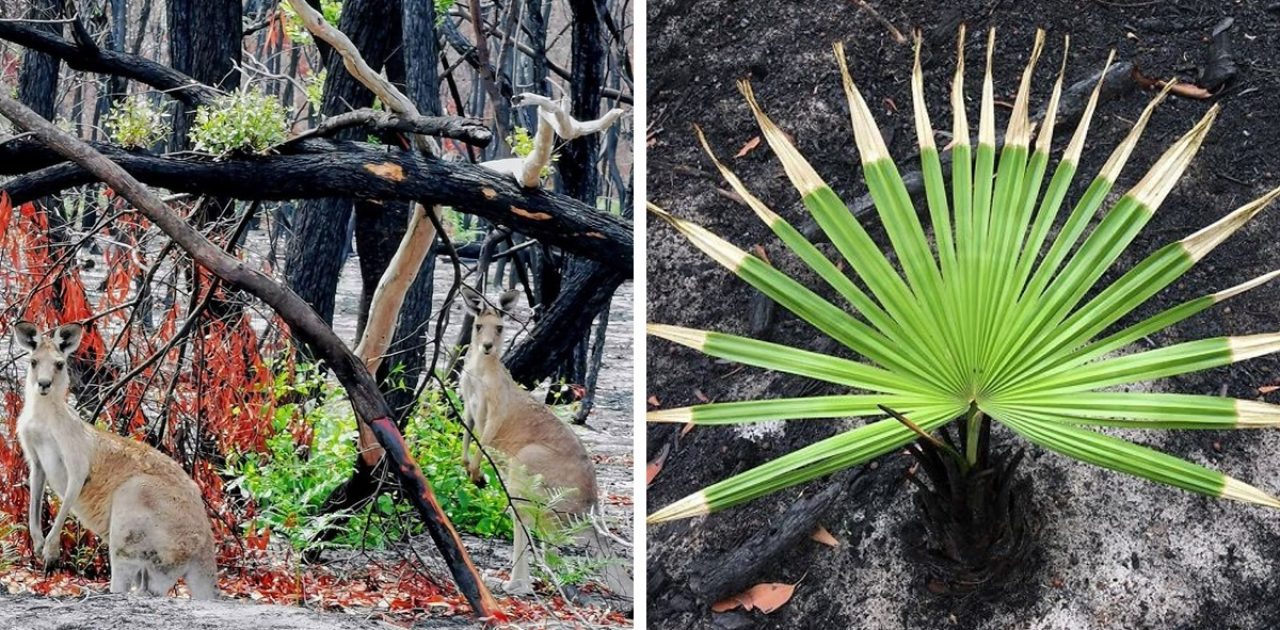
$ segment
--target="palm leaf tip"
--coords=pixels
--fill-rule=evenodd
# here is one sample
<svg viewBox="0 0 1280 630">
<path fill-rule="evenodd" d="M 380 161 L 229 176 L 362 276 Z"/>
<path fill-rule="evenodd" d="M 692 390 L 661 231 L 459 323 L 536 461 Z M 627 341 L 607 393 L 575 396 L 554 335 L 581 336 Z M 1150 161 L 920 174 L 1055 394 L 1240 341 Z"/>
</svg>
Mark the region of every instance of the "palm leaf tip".
<svg viewBox="0 0 1280 630">
<path fill-rule="evenodd" d="M 1266 333 L 1253 335 L 1229 337 L 1227 340 L 1232 362 L 1239 362 L 1280 351 L 1280 333 Z"/>
<path fill-rule="evenodd" d="M 1031 55 L 1025 68 L 1016 96 L 1012 115 L 1006 128 L 1005 145 L 1027 147 L 1030 143 L 1032 128 L 1029 113 L 1029 103 L 1032 77 L 1037 63 L 1042 53 L 1045 40 L 1045 31 L 1037 28 Z"/>
<path fill-rule="evenodd" d="M 703 492 L 697 492 L 669 505 L 650 515 L 646 519 L 646 524 L 654 524 L 706 515 L 710 513 L 710 506 L 706 496 Z"/>
<path fill-rule="evenodd" d="M 646 325 L 647 334 L 698 350 L 700 350 L 705 346 L 707 338 L 707 332 L 683 327 L 651 323 Z"/>
<path fill-rule="evenodd" d="M 1192 260 L 1197 262 L 1207 256 L 1214 248 L 1247 223 L 1280 196 L 1280 186 L 1237 209 L 1214 223 L 1183 239 L 1180 243 Z"/>
<path fill-rule="evenodd" d="M 784 132 L 764 113 L 755 96 L 750 81 L 741 80 L 736 84 L 756 119 L 764 137 L 795 187 L 803 197 L 826 185 L 821 178 L 791 143 Z"/>
<path fill-rule="evenodd" d="M 1236 400 L 1237 428 L 1263 428 L 1280 426 L 1280 406 L 1258 401 Z"/>
<path fill-rule="evenodd" d="M 1228 499 L 1280 509 L 1280 500 L 1273 496 L 1253 486 L 1230 477 L 1225 477 L 1220 497 Z"/>
<path fill-rule="evenodd" d="M 667 423 L 686 424 L 693 421 L 692 409 L 688 407 L 652 411 L 646 414 L 646 418 L 647 422 L 656 423 Z"/>
<path fill-rule="evenodd" d="M 849 71 L 842 42 L 836 42 L 833 47 L 842 78 L 842 82 L 849 108 L 856 143 L 863 164 L 890 159 L 889 153 L 879 129 L 865 101 L 856 86 Z"/>
<path fill-rule="evenodd" d="M 1210 297 L 1214 303 L 1218 303 L 1262 285 L 1272 280 L 1280 275 L 1280 270 L 1276 270 L 1224 290 L 1215 293 Z"/>
<path fill-rule="evenodd" d="M 1194 127 L 1163 154 L 1140 181 L 1127 193 L 1151 212 L 1158 208 L 1180 179 L 1182 174 L 1196 154 L 1220 110 L 1219 105 L 1214 104 Z"/>
</svg>

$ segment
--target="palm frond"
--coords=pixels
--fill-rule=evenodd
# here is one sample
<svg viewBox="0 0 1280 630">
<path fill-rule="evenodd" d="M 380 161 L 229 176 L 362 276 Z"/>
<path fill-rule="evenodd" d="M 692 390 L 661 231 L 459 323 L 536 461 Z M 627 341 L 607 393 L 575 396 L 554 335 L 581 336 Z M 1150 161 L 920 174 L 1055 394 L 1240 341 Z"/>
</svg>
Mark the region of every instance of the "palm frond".
<svg viewBox="0 0 1280 630">
<path fill-rule="evenodd" d="M 850 388 L 849 394 L 767 400 L 723 402 L 650 412 L 649 421 L 715 425 L 767 421 L 881 416 L 881 407 L 895 408 L 925 433 L 983 413 L 1032 443 L 1082 461 L 1203 494 L 1280 508 L 1280 501 L 1261 490 L 1194 463 L 1098 432 L 1088 427 L 1168 429 L 1266 428 L 1280 425 L 1280 406 L 1254 401 L 1173 393 L 1102 391 L 1113 386 L 1150 381 L 1224 365 L 1280 351 L 1280 333 L 1203 339 L 1117 356 L 1129 344 L 1278 277 L 1280 270 L 1178 305 L 1112 333 L 1106 332 L 1178 279 L 1280 196 L 1279 187 L 1232 211 L 1213 224 L 1154 252 L 1104 287 L 1099 284 L 1167 198 L 1205 140 L 1219 111 L 1215 104 L 1107 209 L 1103 208 L 1157 106 L 1170 94 L 1171 85 L 1155 96 L 1068 212 L 1066 199 L 1079 166 L 1103 81 L 1097 83 L 1052 175 L 1049 166 L 1066 66 L 1067 39 L 1044 119 L 1036 132 L 1029 115 L 1033 71 L 1044 49 L 1045 34 L 1038 31 L 1021 78 L 1003 143 L 997 148 L 992 67 L 996 51 L 994 30 L 988 36 L 975 146 L 971 144 L 964 94 L 964 30 L 961 26 L 950 96 L 953 109 L 950 184 L 946 182 L 926 103 L 918 33 L 911 89 L 926 208 L 918 212 L 848 66 L 842 44 L 833 46 L 864 178 L 892 251 L 888 256 L 764 110 L 747 81 L 738 84 L 750 110 L 804 205 L 843 259 L 833 262 L 789 222 L 772 210 L 717 158 L 699 128 L 698 139 L 734 192 L 850 309 L 835 306 L 798 281 L 707 230 L 652 205 L 650 209 L 718 263 L 862 358 L 855 361 L 734 335 L 652 324 L 649 333 L 732 362 L 795 374 Z M 882 418 L 793 452 L 708 487 L 651 515 L 650 523 L 706 514 L 867 461 L 910 443 L 918 434 L 894 418 Z"/>
</svg>

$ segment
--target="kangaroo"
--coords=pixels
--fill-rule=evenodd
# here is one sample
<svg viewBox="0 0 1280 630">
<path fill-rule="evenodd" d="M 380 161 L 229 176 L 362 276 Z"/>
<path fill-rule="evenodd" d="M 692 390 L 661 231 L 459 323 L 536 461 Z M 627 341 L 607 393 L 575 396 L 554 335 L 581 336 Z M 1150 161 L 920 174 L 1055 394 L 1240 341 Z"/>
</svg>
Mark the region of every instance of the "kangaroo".
<svg viewBox="0 0 1280 630">
<path fill-rule="evenodd" d="M 176 462 L 148 445 L 108 432 L 83 421 L 68 403 L 69 379 L 66 363 L 80 345 L 84 331 L 79 324 L 67 324 L 42 335 L 33 324 L 23 321 L 15 325 L 15 341 L 29 354 L 24 406 L 17 423 L 17 433 L 30 473 L 29 530 L 34 553 L 41 553 L 47 571 L 57 564 L 62 529 L 70 512 L 108 544 L 111 564 L 111 593 L 126 593 L 135 587 L 144 593 L 163 597 L 182 576 L 195 599 L 217 598 L 215 551 L 212 529 L 198 487 Z M 42 531 L 41 518 L 46 484 L 62 501 L 47 538 Z"/>
<path fill-rule="evenodd" d="M 500 296 L 497 309 L 487 303 L 479 292 L 464 286 L 464 302 L 474 318 L 474 328 L 460 378 L 460 393 L 465 406 L 465 420 L 481 445 L 500 451 L 506 458 L 504 478 L 520 519 L 515 523 L 511 578 L 501 586 L 511 595 L 527 595 L 533 592 L 530 571 L 531 540 L 522 524 L 545 523 L 562 525 L 574 518 L 582 518 L 598 510 L 595 465 L 573 430 L 516 383 L 501 361 L 504 315 L 515 306 L 519 292 L 509 290 Z M 605 567 L 605 583 L 615 594 L 631 598 L 631 581 L 625 569 L 612 562 Z M 463 461 L 473 481 L 482 483 L 480 454 L 471 452 L 469 431 L 463 438 Z M 593 526 L 583 536 L 594 557 L 607 557 L 607 542 Z M 563 496 L 548 507 L 547 498 L 553 491 Z M 539 513 L 550 506 L 553 514 Z"/>
</svg>

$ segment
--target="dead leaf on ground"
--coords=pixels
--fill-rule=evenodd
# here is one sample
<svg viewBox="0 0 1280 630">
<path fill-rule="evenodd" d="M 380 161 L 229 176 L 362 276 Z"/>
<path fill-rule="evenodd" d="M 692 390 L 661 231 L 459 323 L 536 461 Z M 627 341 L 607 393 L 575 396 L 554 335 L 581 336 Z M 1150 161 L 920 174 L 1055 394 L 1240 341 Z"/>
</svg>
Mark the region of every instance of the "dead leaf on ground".
<svg viewBox="0 0 1280 630">
<path fill-rule="evenodd" d="M 1171 93 L 1184 98 L 1203 99 L 1211 98 L 1212 94 L 1204 88 L 1190 83 L 1179 82 L 1174 78 L 1174 85 L 1170 89 Z M 1147 90 L 1163 89 L 1168 81 L 1161 79 L 1146 76 L 1135 66 L 1132 71 L 1131 75 L 1137 85 Z"/>
<path fill-rule="evenodd" d="M 793 597 L 797 584 L 775 583 L 760 583 L 739 594 L 722 600 L 712 605 L 712 611 L 717 612 L 724 612 L 741 607 L 745 610 L 758 610 L 763 613 L 770 614 L 786 604 Z"/>
<path fill-rule="evenodd" d="M 1280 386 L 1276 385 L 1265 385 L 1257 388 L 1257 391 L 1261 394 L 1269 394 L 1278 390 L 1280 390 Z"/>
<path fill-rule="evenodd" d="M 685 424 L 681 431 L 680 436 L 682 438 L 692 431 L 696 425 L 692 422 L 690 422 Z"/>
<path fill-rule="evenodd" d="M 650 395 L 647 399 L 648 404 L 653 407 L 660 407 L 661 404 L 658 398 L 654 395 Z"/>
<path fill-rule="evenodd" d="M 665 445 L 657 456 L 647 464 L 647 471 L 646 486 L 650 485 L 656 477 L 661 471 L 663 467 L 670 450 L 670 443 Z"/>
<path fill-rule="evenodd" d="M 816 530 L 812 533 L 810 538 L 814 541 L 827 546 L 834 548 L 839 546 L 839 541 L 823 526 L 819 525 Z"/>
<path fill-rule="evenodd" d="M 735 159 L 741 158 L 747 155 L 759 146 L 761 140 L 761 136 L 755 136 L 745 143 L 734 156 Z"/>
<path fill-rule="evenodd" d="M 693 392 L 695 396 L 700 402 L 705 404 L 710 402 L 710 398 L 705 395 L 699 388 L 695 388 Z"/>
</svg>

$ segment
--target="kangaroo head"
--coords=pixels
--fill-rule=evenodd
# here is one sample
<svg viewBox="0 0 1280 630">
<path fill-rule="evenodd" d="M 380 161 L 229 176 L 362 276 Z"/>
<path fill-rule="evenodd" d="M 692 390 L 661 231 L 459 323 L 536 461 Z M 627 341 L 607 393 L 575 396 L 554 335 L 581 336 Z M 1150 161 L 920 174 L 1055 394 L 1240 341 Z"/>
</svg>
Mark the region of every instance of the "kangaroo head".
<svg viewBox="0 0 1280 630">
<path fill-rule="evenodd" d="M 471 347 L 486 355 L 494 354 L 502 349 L 504 315 L 515 306 L 519 295 L 517 290 L 508 290 L 499 296 L 497 309 L 481 294 L 470 287 L 464 287 L 464 301 L 469 312 L 474 317 L 474 326 L 471 337 Z"/>
<path fill-rule="evenodd" d="M 80 345 L 83 334 L 83 327 L 79 324 L 66 324 L 42 335 L 35 325 L 26 321 L 20 321 L 14 327 L 16 340 L 19 346 L 27 352 L 29 361 L 26 384 L 28 396 L 34 395 L 47 396 L 52 393 L 58 398 L 65 398 L 70 382 L 66 366 L 66 362 Z"/>
</svg>

